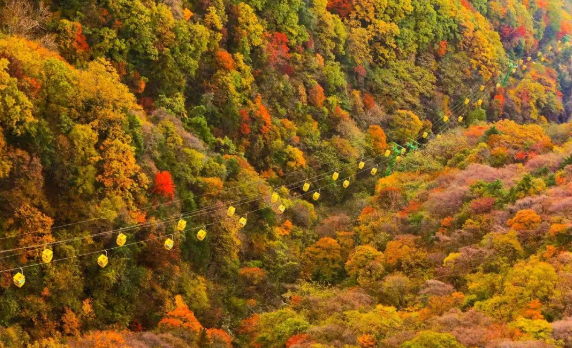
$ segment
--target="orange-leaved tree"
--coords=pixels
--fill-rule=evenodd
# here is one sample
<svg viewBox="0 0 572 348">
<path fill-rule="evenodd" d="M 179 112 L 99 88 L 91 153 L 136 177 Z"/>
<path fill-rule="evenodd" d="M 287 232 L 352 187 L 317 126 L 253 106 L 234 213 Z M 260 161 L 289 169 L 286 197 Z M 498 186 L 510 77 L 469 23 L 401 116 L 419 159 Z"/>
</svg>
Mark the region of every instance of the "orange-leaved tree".
<svg viewBox="0 0 572 348">
<path fill-rule="evenodd" d="M 521 210 L 516 214 L 514 218 L 508 220 L 507 225 L 518 231 L 523 230 L 532 230 L 538 228 L 541 222 L 541 218 L 535 211 L 530 209 Z"/>
<path fill-rule="evenodd" d="M 184 301 L 180 295 L 175 295 L 175 302 L 176 308 L 170 311 L 163 317 L 159 323 L 159 328 L 168 330 L 173 329 L 177 330 L 180 329 L 185 329 L 189 330 L 192 334 L 198 335 L 204 327 L 200 323 L 196 318 L 194 314 L 189 308 Z"/>
<path fill-rule="evenodd" d="M 313 245 L 307 248 L 304 254 L 303 265 L 303 271 L 308 277 L 325 281 L 330 282 L 334 281 L 338 276 L 342 268 L 341 246 L 339 244 L 335 239 L 328 237 L 324 237 L 319 240 Z"/>
</svg>

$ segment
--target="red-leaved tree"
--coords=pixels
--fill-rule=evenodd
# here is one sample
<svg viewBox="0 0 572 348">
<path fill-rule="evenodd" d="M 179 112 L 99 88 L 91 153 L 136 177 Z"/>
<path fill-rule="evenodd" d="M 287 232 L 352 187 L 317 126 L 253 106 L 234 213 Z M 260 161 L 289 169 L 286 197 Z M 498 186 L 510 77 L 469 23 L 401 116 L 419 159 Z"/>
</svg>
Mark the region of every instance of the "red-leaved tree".
<svg viewBox="0 0 572 348">
<path fill-rule="evenodd" d="M 171 175 L 169 171 L 158 172 L 155 178 L 155 182 L 154 186 L 153 193 L 157 194 L 166 198 L 174 198 L 175 194 L 175 186 Z"/>
</svg>

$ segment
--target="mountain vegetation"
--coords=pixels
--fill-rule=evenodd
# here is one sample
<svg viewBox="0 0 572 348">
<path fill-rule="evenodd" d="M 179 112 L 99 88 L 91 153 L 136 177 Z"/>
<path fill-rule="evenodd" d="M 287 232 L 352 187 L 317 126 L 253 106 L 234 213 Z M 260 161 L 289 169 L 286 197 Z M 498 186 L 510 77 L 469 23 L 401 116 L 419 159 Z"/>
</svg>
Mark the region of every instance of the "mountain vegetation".
<svg viewBox="0 0 572 348">
<path fill-rule="evenodd" d="M 0 344 L 1 348 L 303 347 L 388 348 L 572 348 L 572 1 L 563 0 L 0 0 Z"/>
</svg>

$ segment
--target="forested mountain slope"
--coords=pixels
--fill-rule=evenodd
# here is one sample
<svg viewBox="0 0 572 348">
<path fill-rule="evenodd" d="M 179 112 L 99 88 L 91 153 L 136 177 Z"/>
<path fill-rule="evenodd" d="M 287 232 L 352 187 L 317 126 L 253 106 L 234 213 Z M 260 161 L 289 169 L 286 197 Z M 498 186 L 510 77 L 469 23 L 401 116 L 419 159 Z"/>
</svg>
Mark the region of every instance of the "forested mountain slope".
<svg viewBox="0 0 572 348">
<path fill-rule="evenodd" d="M 0 272 L 0 347 L 572 347 L 571 291 L 572 135 L 572 3 L 562 0 L 247 0 L 0 0 Z"/>
</svg>

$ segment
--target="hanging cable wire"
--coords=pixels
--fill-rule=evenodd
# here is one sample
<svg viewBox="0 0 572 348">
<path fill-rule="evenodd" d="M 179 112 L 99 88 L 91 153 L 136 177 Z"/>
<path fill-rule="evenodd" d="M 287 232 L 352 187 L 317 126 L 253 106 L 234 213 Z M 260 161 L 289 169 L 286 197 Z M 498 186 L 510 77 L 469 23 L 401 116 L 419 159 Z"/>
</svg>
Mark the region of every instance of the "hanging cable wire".
<svg viewBox="0 0 572 348">
<path fill-rule="evenodd" d="M 297 182 L 287 183 L 288 187 L 293 186 L 299 185 L 299 184 L 309 180 L 315 180 L 325 176 L 329 175 L 329 173 L 325 173 L 309 178 Z M 7 236 L 0 239 L 1 240 L 20 237 L 33 234 L 40 232 L 40 230 L 28 232 L 15 234 L 11 236 Z M 164 205 L 172 204 L 176 202 L 184 201 L 186 199 L 180 199 L 150 206 L 152 208 Z M 200 215 L 208 213 L 211 208 L 207 207 L 192 211 Z M 60 227 L 68 226 L 85 222 L 90 221 L 100 220 L 102 218 L 96 218 L 69 224 L 63 225 Z M 238 200 L 230 202 L 230 204 L 239 204 L 243 201 L 248 199 L 249 197 Z M 252 185 L 246 184 L 241 184 L 240 187 L 233 187 L 239 189 L 243 189 L 248 187 L 252 187 Z M 0 250 L 0 254 L 8 252 L 12 250 L 17 250 L 17 248 L 13 249 Z M 211 194 L 203 194 L 203 195 L 192 197 L 195 198 L 205 196 Z M 119 231 L 128 227 L 112 230 L 115 231 Z M 5 258 L 7 257 L 0 257 L 0 260 Z M 46 245 L 54 244 L 52 243 L 47 243 Z M 139 226 L 134 226 L 131 228 L 135 228 Z M 367 159 L 364 161 L 368 161 L 371 159 Z M 17 254 L 13 256 L 21 255 Z M 323 165 L 323 163 L 319 165 Z M 88 238 L 89 236 L 85 237 Z"/>
<path fill-rule="evenodd" d="M 145 242 L 152 240 L 159 239 L 159 237 L 151 238 L 140 241 L 125 244 L 122 246 L 117 246 L 72 256 L 53 260 L 49 264 L 80 257 L 101 253 L 107 250 L 107 251 L 116 249 L 137 244 Z M 4 273 L 11 272 L 15 270 L 23 269 L 27 268 L 34 267 L 46 264 L 47 263 L 36 263 L 34 264 L 24 265 L 17 267 L 0 271 L 0 273 Z M 301 197 L 318 192 L 327 187 L 337 184 L 335 180 L 334 182 L 324 185 L 314 190 L 298 194 L 297 198 Z M 343 179 L 348 179 L 352 177 L 356 176 L 360 173 L 369 170 L 375 166 L 364 169 L 360 171 L 353 174 L 348 175 Z M 247 215 L 269 208 L 266 206 L 259 208 L 245 212 L 244 215 Z M 216 221 L 208 224 L 203 225 L 199 228 L 204 228 L 210 226 L 220 223 L 220 221 Z M 198 227 L 193 229 L 198 230 Z M 193 228 L 186 230 L 192 230 Z M 380 164 L 378 163 L 376 166 Z"/>
<path fill-rule="evenodd" d="M 88 235 L 70 238 L 52 242 L 1 250 L 0 254 L 6 253 L 12 251 L 18 251 L 23 250 L 23 253 L 12 254 L 8 256 L 0 257 L 0 260 L 20 255 L 30 250 L 38 249 L 68 243 L 75 241 L 129 231 L 134 229 L 151 226 L 161 222 L 170 222 L 175 221 L 183 217 L 188 218 L 210 213 L 226 209 L 219 206 L 221 205 L 213 205 L 201 209 L 183 213 L 175 214 L 170 218 L 139 224 L 133 226 L 120 228 Z M 227 202 L 227 205 L 233 205 L 238 206 L 255 202 L 261 199 L 259 194 L 255 194 L 235 201 Z M 322 173 L 311 178 L 296 182 L 285 188 L 292 189 L 307 181 L 316 180 L 330 175 L 333 173 Z M 251 199 L 256 196 L 258 198 Z"/>
</svg>

